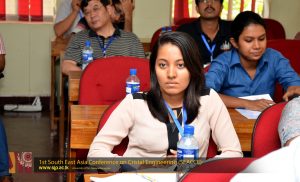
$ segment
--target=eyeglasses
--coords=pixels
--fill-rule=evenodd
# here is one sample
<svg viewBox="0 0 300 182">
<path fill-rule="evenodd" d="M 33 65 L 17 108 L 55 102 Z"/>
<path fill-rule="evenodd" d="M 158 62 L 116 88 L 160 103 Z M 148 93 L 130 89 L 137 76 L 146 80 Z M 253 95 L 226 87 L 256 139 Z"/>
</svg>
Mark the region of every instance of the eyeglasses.
<svg viewBox="0 0 300 182">
<path fill-rule="evenodd" d="M 100 5 L 94 5 L 91 9 L 87 10 L 85 7 L 83 14 L 84 12 L 84 16 L 90 16 L 92 12 L 93 13 L 98 13 L 103 7 L 104 9 L 104 6 L 99 4 Z"/>
<path fill-rule="evenodd" d="M 210 2 L 212 4 L 215 2 L 220 2 L 220 0 L 199 0 L 200 3 L 205 3 L 206 4 Z"/>
</svg>

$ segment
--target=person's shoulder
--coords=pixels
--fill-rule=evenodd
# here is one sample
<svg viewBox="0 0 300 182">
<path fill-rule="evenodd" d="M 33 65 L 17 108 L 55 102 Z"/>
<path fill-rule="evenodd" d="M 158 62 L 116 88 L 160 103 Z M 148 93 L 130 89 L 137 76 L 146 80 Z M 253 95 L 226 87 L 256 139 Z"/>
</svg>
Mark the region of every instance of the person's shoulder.
<svg viewBox="0 0 300 182">
<path fill-rule="evenodd" d="M 205 87 L 201 90 L 201 94 L 199 95 L 203 96 L 207 96 L 210 95 L 210 91 L 211 89 L 207 87 Z"/>
<path fill-rule="evenodd" d="M 83 30 L 77 33 L 74 33 L 71 37 L 71 42 L 77 41 L 81 41 L 82 39 L 86 40 L 89 36 L 89 30 Z"/>
<path fill-rule="evenodd" d="M 145 92 L 139 92 L 132 94 L 132 98 L 135 100 L 146 100 L 147 98 L 147 93 Z"/>
<path fill-rule="evenodd" d="M 219 104 L 220 100 L 220 98 L 218 94 L 214 89 L 210 88 L 207 87 L 206 90 L 206 94 L 202 95 L 204 94 L 201 95 L 200 100 L 202 106 L 215 106 L 213 105 Z"/>
<path fill-rule="evenodd" d="M 287 110 L 289 112 L 293 110 L 295 110 L 295 112 L 299 113 L 298 115 L 300 118 L 300 96 L 299 96 L 297 97 L 296 97 L 288 102 L 285 107 L 284 110 L 284 111 Z"/>
<path fill-rule="evenodd" d="M 234 50 L 230 49 L 232 50 L 226 51 L 224 52 L 219 55 L 214 59 L 213 59 L 212 63 L 214 62 L 218 62 L 223 64 L 225 65 L 229 65 L 231 63 L 233 55 L 234 55 Z"/>
<path fill-rule="evenodd" d="M 121 29 L 120 30 L 119 28 L 120 38 L 124 39 L 139 40 L 136 34 L 132 32 L 128 32 Z"/>
<path fill-rule="evenodd" d="M 228 20 L 226 20 L 220 19 L 219 23 L 227 26 L 231 26 L 232 21 Z"/>
<path fill-rule="evenodd" d="M 283 54 L 277 50 L 276 50 L 272 48 L 266 48 L 266 49 L 264 53 L 263 58 L 269 62 L 271 61 L 275 62 L 279 59 L 284 58 Z"/>
<path fill-rule="evenodd" d="M 176 30 L 177 31 L 182 31 L 184 32 L 193 30 L 195 27 L 196 26 L 199 24 L 199 18 L 191 22 L 180 25 Z"/>
</svg>

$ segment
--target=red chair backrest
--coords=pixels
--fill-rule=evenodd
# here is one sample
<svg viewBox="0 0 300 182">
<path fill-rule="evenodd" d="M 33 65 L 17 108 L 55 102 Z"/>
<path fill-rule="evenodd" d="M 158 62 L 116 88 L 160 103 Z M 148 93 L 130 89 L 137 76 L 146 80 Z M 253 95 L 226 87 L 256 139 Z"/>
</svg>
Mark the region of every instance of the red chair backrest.
<svg viewBox="0 0 300 182">
<path fill-rule="evenodd" d="M 217 146 L 213 140 L 212 137 L 210 137 L 208 149 L 207 153 L 207 157 L 206 157 L 207 159 L 212 158 L 217 155 L 218 149 L 217 151 Z"/>
<path fill-rule="evenodd" d="M 174 31 L 176 30 L 178 26 L 165 26 L 163 27 L 162 27 L 155 31 L 152 36 L 150 44 L 150 49 L 152 52 L 152 50 L 160 35 L 165 32 Z"/>
<path fill-rule="evenodd" d="M 266 25 L 266 30 L 267 40 L 280 39 L 285 39 L 286 37 L 284 28 L 280 22 L 278 21 L 277 20 L 264 18 L 264 21 Z"/>
<path fill-rule="evenodd" d="M 105 124 L 108 119 L 109 118 L 111 114 L 120 103 L 122 101 L 118 101 L 114 103 L 105 111 L 100 119 L 98 127 L 98 131 L 97 134 L 100 131 Z M 122 156 L 126 150 L 127 149 L 128 141 L 128 137 L 125 137 L 120 144 L 114 147 L 114 150 L 113 148 L 112 153 L 117 154 L 120 156 Z"/>
<path fill-rule="evenodd" d="M 295 71 L 299 74 L 300 74 L 300 40 L 288 39 L 284 39 L 286 40 L 271 40 L 267 41 L 267 47 L 275 49 L 282 53 L 290 62 L 291 65 Z"/>
<path fill-rule="evenodd" d="M 257 119 L 255 124 L 254 127 L 252 137 L 252 150 L 251 148 L 252 153 L 252 157 L 254 157 L 258 158 L 263 156 L 271 152 L 280 148 L 281 146 L 278 131 L 278 126 L 280 119 L 282 111 L 287 102 L 283 102 L 276 104 L 264 110 Z"/>
<path fill-rule="evenodd" d="M 268 40 L 267 43 L 267 47 L 275 49 L 282 53 L 290 62 L 291 65 L 295 71 L 299 74 L 300 74 L 300 40 L 289 40 L 285 39 L 283 40 Z M 274 100 L 275 102 L 279 102 L 282 101 L 282 97 L 284 93 L 283 88 L 278 84 L 277 84 L 275 89 Z"/>
<path fill-rule="evenodd" d="M 79 96 L 79 104 L 86 105 L 109 105 L 119 100 L 123 99 L 126 95 L 126 80 L 129 75 L 130 68 L 137 68 L 137 75 L 140 80 L 140 91 L 147 91 L 150 87 L 150 79 L 149 60 L 140 58 L 132 57 L 115 56 L 115 57 L 104 58 L 98 59 L 89 64 L 82 74 L 80 81 Z"/>
<path fill-rule="evenodd" d="M 196 181 L 207 182 L 227 182 L 236 174 L 240 172 L 246 168 L 251 162 L 255 160 L 255 158 L 222 158 L 224 159 L 220 159 L 207 162 L 201 165 L 196 167 L 189 172 L 181 178 L 180 182 L 192 182 Z"/>
</svg>

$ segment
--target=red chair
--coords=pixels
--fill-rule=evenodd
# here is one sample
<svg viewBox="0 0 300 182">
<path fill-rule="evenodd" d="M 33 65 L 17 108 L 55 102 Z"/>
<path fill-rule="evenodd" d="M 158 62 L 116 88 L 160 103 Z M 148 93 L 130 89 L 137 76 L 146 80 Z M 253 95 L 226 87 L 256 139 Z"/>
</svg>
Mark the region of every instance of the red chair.
<svg viewBox="0 0 300 182">
<path fill-rule="evenodd" d="M 207 182 L 227 182 L 236 174 L 240 172 L 246 168 L 251 162 L 255 160 L 255 158 L 225 158 L 223 159 L 215 160 L 208 162 L 196 167 L 189 172 L 184 175 L 179 181 L 184 182 L 192 182 L 196 181 Z"/>
<path fill-rule="evenodd" d="M 97 134 L 100 131 L 105 124 L 111 114 L 120 103 L 122 101 L 118 101 L 113 104 L 105 111 L 100 119 L 98 127 L 98 131 Z M 114 147 L 114 150 L 113 148 L 112 153 L 117 154 L 120 156 L 122 156 L 126 150 L 127 149 L 128 141 L 128 137 L 124 138 L 120 144 Z"/>
<path fill-rule="evenodd" d="M 288 40 L 284 39 L 286 40 L 271 40 L 267 41 L 267 47 L 272 48 L 279 51 L 280 52 L 289 60 L 291 65 L 295 71 L 299 74 L 300 74 L 300 56 L 299 51 L 300 53 L 300 40 Z M 284 93 L 283 88 L 278 84 L 277 83 L 274 96 L 274 100 L 275 102 L 279 102 L 282 101 L 282 97 Z"/>
<path fill-rule="evenodd" d="M 283 26 L 282 25 L 279 21 L 273 19 L 269 19 L 265 18 L 264 21 L 266 25 L 266 32 L 267 38 L 268 40 L 281 39 L 285 39 L 286 37 L 285 31 Z"/>
<path fill-rule="evenodd" d="M 162 27 L 155 31 L 152 36 L 150 44 L 150 50 L 152 51 L 153 48 L 160 35 L 165 32 L 174 31 L 176 30 L 178 26 L 165 26 L 163 27 Z"/>
<path fill-rule="evenodd" d="M 130 68 L 137 68 L 137 75 L 140 80 L 140 90 L 145 91 L 150 88 L 150 77 L 149 60 L 140 58 L 132 57 L 116 56 L 114 57 L 102 58 L 95 60 L 89 64 L 83 72 L 80 80 L 79 93 L 79 104 L 84 105 L 110 105 L 117 101 L 121 100 L 126 96 L 126 92 L 125 88 L 126 84 L 126 79 L 129 75 Z M 88 150 L 78 150 L 76 153 L 77 158 L 85 159 L 87 155 Z"/>
<path fill-rule="evenodd" d="M 251 149 L 252 153 L 252 157 L 259 158 L 271 152 L 280 148 L 281 146 L 279 137 L 278 130 L 277 130 L 281 115 L 283 109 L 287 102 L 282 102 L 277 104 L 276 104 L 264 110 L 257 119 L 255 124 L 254 127 L 252 137 L 252 144 Z"/>
<path fill-rule="evenodd" d="M 133 57 L 129 57 L 115 56 L 116 57 L 103 58 L 96 60 L 89 64 L 82 74 L 80 81 L 79 96 L 79 104 L 84 105 L 109 105 L 119 100 L 123 99 L 126 95 L 125 87 L 126 79 L 129 75 L 130 68 L 137 68 L 137 75 L 140 80 L 140 91 L 147 91 L 150 87 L 150 78 L 149 61 L 145 59 Z"/>
<path fill-rule="evenodd" d="M 275 49 L 282 53 L 290 62 L 291 65 L 295 71 L 299 74 L 300 74 L 300 40 L 296 40 L 292 39 L 288 40 L 286 39 L 284 40 L 271 40 L 267 41 L 267 47 Z"/>
</svg>

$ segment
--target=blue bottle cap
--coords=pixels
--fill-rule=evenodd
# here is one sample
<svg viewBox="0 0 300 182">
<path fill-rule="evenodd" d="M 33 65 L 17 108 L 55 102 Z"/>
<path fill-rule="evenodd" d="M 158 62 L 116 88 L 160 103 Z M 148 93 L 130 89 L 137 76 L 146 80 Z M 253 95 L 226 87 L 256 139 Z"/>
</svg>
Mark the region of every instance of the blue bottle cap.
<svg viewBox="0 0 300 182">
<path fill-rule="evenodd" d="M 184 128 L 184 134 L 188 134 L 193 135 L 194 133 L 194 126 L 190 125 L 185 125 Z"/>
<path fill-rule="evenodd" d="M 89 40 L 86 40 L 85 42 L 85 46 L 89 47 L 91 44 Z"/>
<path fill-rule="evenodd" d="M 136 75 L 137 71 L 136 69 L 130 69 L 130 75 Z"/>
</svg>

